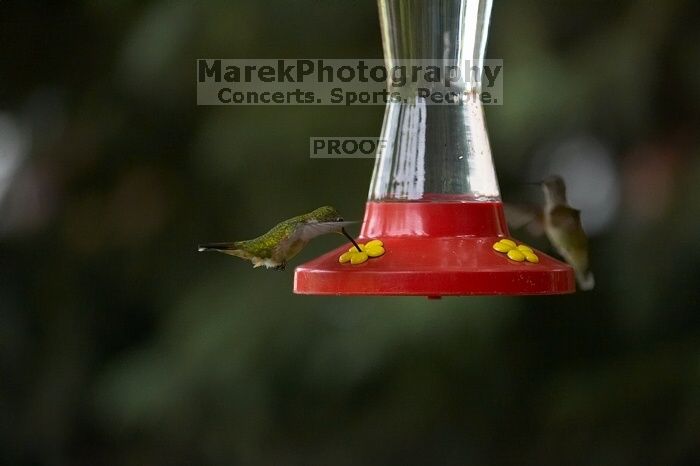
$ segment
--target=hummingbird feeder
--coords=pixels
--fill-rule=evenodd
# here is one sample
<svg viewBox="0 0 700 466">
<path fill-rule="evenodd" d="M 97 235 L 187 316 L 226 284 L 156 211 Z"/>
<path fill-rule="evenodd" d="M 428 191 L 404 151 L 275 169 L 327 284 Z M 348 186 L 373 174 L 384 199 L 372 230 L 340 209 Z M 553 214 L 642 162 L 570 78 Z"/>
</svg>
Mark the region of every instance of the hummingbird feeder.
<svg viewBox="0 0 700 466">
<path fill-rule="evenodd" d="M 478 82 L 471 77 L 452 84 L 466 97 L 453 104 L 433 104 L 412 88 L 402 90 L 403 99 L 388 101 L 381 136 L 387 148 L 376 160 L 359 241 L 379 239 L 384 243 L 385 255 L 356 265 L 339 262 L 339 256 L 348 250 L 346 245 L 295 268 L 294 293 L 316 295 L 412 295 L 434 297 L 449 295 L 538 295 L 571 293 L 575 290 L 573 270 L 567 265 L 521 244 L 521 250 L 528 258 L 514 250 L 517 244 L 510 239 L 492 158 Z M 481 70 L 486 42 L 492 0 L 378 0 L 386 67 L 410 66 L 426 59 L 439 60 L 443 68 L 451 66 L 462 67 L 468 58 Z"/>
</svg>

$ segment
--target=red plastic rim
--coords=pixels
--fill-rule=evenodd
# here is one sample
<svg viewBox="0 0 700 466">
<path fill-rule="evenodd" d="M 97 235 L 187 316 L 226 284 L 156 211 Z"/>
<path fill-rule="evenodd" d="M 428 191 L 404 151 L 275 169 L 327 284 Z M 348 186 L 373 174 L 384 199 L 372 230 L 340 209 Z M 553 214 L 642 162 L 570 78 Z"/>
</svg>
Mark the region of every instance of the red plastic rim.
<svg viewBox="0 0 700 466">
<path fill-rule="evenodd" d="M 337 258 L 350 247 L 345 245 L 300 266 L 295 271 L 294 292 L 300 294 L 325 295 L 407 295 L 436 297 L 450 295 L 532 295 L 563 294 L 575 291 L 574 274 L 569 266 L 539 251 L 535 251 L 540 263 L 516 262 L 493 249 L 493 243 L 505 237 L 509 237 L 501 202 L 470 201 L 466 202 L 371 202 L 367 204 L 360 240 L 381 239 L 384 243 L 386 254 L 358 265 L 340 264 Z"/>
</svg>

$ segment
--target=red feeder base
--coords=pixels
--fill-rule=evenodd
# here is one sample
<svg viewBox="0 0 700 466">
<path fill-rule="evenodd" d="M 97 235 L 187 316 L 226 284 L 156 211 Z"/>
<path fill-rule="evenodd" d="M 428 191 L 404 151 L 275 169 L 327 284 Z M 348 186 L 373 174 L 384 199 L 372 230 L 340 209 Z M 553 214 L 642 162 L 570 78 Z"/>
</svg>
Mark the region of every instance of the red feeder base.
<svg viewBox="0 0 700 466">
<path fill-rule="evenodd" d="M 346 244 L 295 269 L 294 292 L 298 294 L 327 295 L 412 295 L 434 297 L 450 295 L 537 295 L 570 293 L 575 291 L 573 270 L 569 266 L 538 251 L 539 263 L 516 262 L 491 248 L 495 242 L 508 235 L 502 204 L 498 202 L 371 202 L 367 204 L 360 240 L 381 239 L 384 243 L 386 254 L 358 265 L 340 264 L 337 258 L 351 246 Z"/>
</svg>

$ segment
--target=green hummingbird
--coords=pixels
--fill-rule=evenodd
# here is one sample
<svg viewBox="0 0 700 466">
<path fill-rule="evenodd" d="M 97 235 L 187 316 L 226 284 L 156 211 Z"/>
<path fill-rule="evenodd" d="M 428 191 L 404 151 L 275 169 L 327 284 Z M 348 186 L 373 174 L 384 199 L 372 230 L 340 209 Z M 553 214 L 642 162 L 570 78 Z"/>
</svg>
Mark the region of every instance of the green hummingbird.
<svg viewBox="0 0 700 466">
<path fill-rule="evenodd" d="M 506 212 L 509 223 L 515 228 L 528 224 L 529 231 L 536 235 L 544 232 L 555 249 L 574 270 L 579 287 L 583 290 L 593 289 L 595 282 L 594 277 L 589 267 L 588 246 L 588 239 L 581 224 L 580 211 L 571 207 L 568 203 L 566 196 L 566 186 L 563 178 L 557 175 L 553 175 L 536 184 L 541 186 L 544 193 L 545 204 L 540 208 L 529 208 L 520 206 L 506 205 Z"/>
<path fill-rule="evenodd" d="M 251 261 L 255 269 L 261 266 L 283 270 L 288 262 L 302 250 L 311 239 L 324 234 L 333 233 L 343 234 L 360 250 L 355 240 L 345 231 L 345 226 L 357 222 L 344 221 L 335 208 L 331 206 L 324 206 L 310 212 L 282 221 L 264 234 L 254 239 L 232 242 L 203 244 L 198 247 L 198 251 L 216 251 Z"/>
</svg>

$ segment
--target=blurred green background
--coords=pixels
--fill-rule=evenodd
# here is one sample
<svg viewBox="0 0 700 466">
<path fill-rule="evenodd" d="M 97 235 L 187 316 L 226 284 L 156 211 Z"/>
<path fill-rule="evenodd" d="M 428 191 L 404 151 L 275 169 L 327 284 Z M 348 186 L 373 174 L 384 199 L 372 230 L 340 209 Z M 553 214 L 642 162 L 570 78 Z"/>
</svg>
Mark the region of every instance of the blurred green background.
<svg viewBox="0 0 700 466">
<path fill-rule="evenodd" d="M 383 107 L 196 107 L 196 58 L 379 58 L 382 50 L 375 2 L 369 0 L 227 1 L 0 2 L 0 465 L 355 465 L 359 464 L 700 465 L 700 119 L 700 1 L 499 0 L 495 2 L 487 57 L 504 59 L 505 105 L 486 108 L 491 140 L 504 200 L 538 199 L 520 183 L 556 170 L 570 181 L 572 203 L 583 209 L 598 286 L 594 291 L 562 297 L 520 298 L 306 298 L 292 294 L 293 267 L 282 273 L 261 270 L 222 255 L 196 254 L 196 242 L 253 237 L 279 220 L 330 203 L 348 218 L 361 218 L 373 164 L 372 160 L 310 160 L 309 136 L 379 135 Z M 324 236 L 294 260 L 295 266 L 340 244 L 340 238 Z M 547 251 L 547 243 L 517 233 Z"/>
</svg>

